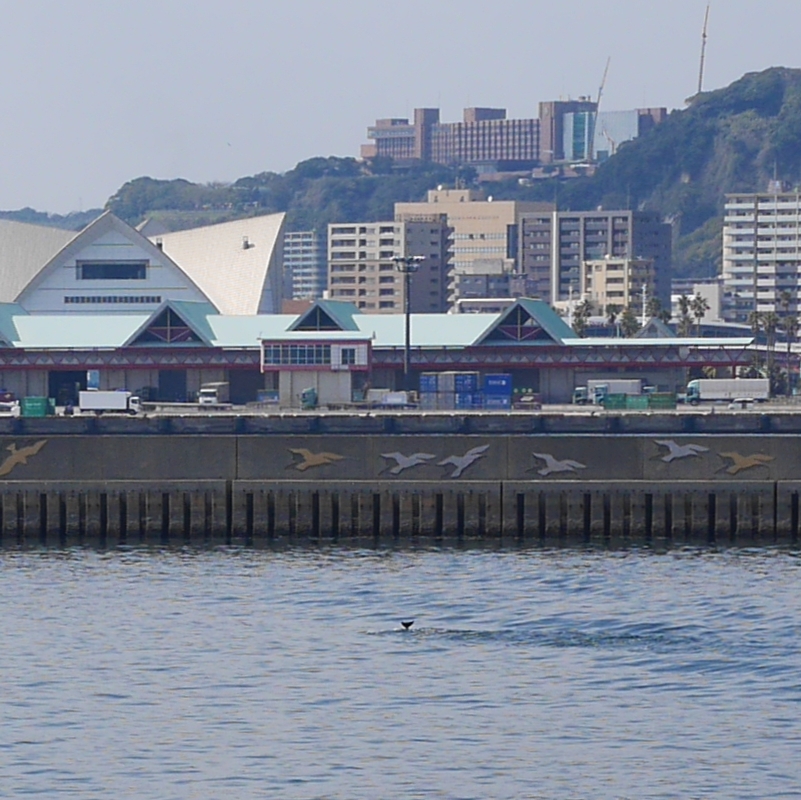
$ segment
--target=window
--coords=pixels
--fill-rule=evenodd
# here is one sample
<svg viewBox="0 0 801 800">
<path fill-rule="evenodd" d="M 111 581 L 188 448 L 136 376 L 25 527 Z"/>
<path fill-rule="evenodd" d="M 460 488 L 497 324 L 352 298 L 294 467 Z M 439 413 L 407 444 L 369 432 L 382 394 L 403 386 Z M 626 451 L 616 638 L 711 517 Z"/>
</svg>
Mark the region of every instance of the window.
<svg viewBox="0 0 801 800">
<path fill-rule="evenodd" d="M 307 344 L 275 344 L 264 346 L 264 365 L 290 365 L 294 366 L 323 365 L 331 363 L 331 345 Z"/>
<path fill-rule="evenodd" d="M 356 349 L 343 347 L 341 350 L 341 365 L 356 365 Z"/>
<path fill-rule="evenodd" d="M 78 280 L 107 280 L 111 281 L 124 280 L 146 280 L 148 261 L 129 261 L 115 262 L 93 261 L 91 262 L 78 262 L 76 270 Z"/>
<path fill-rule="evenodd" d="M 85 296 L 69 296 L 64 296 L 64 304 L 160 304 L 162 301 L 162 296 L 121 295 L 123 296 L 104 296 L 99 295 Z"/>
</svg>

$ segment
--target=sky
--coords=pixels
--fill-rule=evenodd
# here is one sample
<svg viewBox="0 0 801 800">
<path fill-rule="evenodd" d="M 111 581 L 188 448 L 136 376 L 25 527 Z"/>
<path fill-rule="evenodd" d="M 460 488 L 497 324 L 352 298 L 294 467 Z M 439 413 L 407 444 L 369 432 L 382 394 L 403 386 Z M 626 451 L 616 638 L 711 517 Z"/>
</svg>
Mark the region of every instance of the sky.
<svg viewBox="0 0 801 800">
<path fill-rule="evenodd" d="M 264 171 L 284 172 L 302 160 L 319 155 L 356 156 L 375 118 L 410 116 L 415 107 L 441 107 L 443 121 L 457 121 L 466 106 L 506 107 L 510 117 L 537 117 L 538 101 L 597 94 L 607 59 L 611 59 L 601 107 L 608 111 L 655 105 L 680 109 L 697 88 L 702 28 L 707 0 L 421 0 L 338 0 L 0 0 L 0 210 L 30 207 L 53 214 L 99 207 L 125 182 L 143 176 L 225 182 Z M 711 0 L 704 89 L 722 88 L 747 73 L 774 66 L 801 67 L 801 1 L 791 0 Z"/>
</svg>

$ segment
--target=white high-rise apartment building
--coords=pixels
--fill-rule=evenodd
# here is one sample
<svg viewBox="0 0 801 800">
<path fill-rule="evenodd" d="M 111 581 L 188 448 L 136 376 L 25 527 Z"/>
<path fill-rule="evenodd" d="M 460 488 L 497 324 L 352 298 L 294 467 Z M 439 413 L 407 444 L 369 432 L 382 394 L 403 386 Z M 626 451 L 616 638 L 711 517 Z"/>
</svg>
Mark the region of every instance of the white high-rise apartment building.
<svg viewBox="0 0 801 800">
<path fill-rule="evenodd" d="M 790 311 L 798 313 L 798 290 L 801 279 L 801 192 L 782 192 L 777 185 L 766 193 L 752 194 L 729 194 L 725 205 L 722 276 L 726 299 L 725 320 L 735 322 L 747 322 L 751 311 L 781 313 L 783 309 L 781 299 L 783 292 L 788 291 L 791 298 Z"/>
<path fill-rule="evenodd" d="M 288 285 L 285 295 L 294 299 L 317 299 L 322 297 L 327 287 L 327 246 L 325 234 L 312 229 L 309 231 L 287 231 L 284 235 L 283 263 Z"/>
</svg>

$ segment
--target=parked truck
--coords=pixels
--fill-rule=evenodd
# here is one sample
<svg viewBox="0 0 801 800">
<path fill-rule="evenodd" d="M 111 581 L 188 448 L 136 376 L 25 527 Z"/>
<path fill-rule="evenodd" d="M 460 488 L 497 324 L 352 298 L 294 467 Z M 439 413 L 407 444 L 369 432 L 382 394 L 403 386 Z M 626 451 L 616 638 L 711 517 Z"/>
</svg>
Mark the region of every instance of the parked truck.
<svg viewBox="0 0 801 800">
<path fill-rule="evenodd" d="M 587 385 L 576 387 L 573 393 L 573 404 L 602 404 L 607 395 L 641 395 L 644 389 L 642 379 L 614 379 L 600 379 L 588 380 Z"/>
<path fill-rule="evenodd" d="M 140 398 L 128 390 L 105 391 L 95 390 L 79 391 L 79 408 L 81 412 L 92 412 L 96 414 L 111 413 L 123 413 L 136 414 L 141 410 Z"/>
<path fill-rule="evenodd" d="M 228 404 L 230 401 L 229 386 L 229 382 L 210 382 L 202 384 L 198 396 L 198 403 L 202 405 L 213 405 Z"/>
<path fill-rule="evenodd" d="M 703 401 L 733 401 L 737 400 L 750 401 L 764 401 L 770 398 L 770 383 L 768 378 L 732 378 L 730 379 L 696 379 L 689 382 L 686 391 L 686 402 L 696 405 Z"/>
</svg>

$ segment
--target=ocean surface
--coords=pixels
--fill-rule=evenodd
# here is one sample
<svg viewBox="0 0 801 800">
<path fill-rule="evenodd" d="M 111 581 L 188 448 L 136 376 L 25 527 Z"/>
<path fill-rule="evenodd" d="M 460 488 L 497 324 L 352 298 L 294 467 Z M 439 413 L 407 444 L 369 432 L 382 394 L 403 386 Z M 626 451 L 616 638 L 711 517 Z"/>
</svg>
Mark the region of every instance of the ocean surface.
<svg viewBox="0 0 801 800">
<path fill-rule="evenodd" d="M 786 551 L 587 552 L 575 550 L 378 552 L 300 549 L 285 551 L 0 551 L 0 797 L 210 799 L 311 798 L 801 798 L 801 558 Z"/>
</svg>

